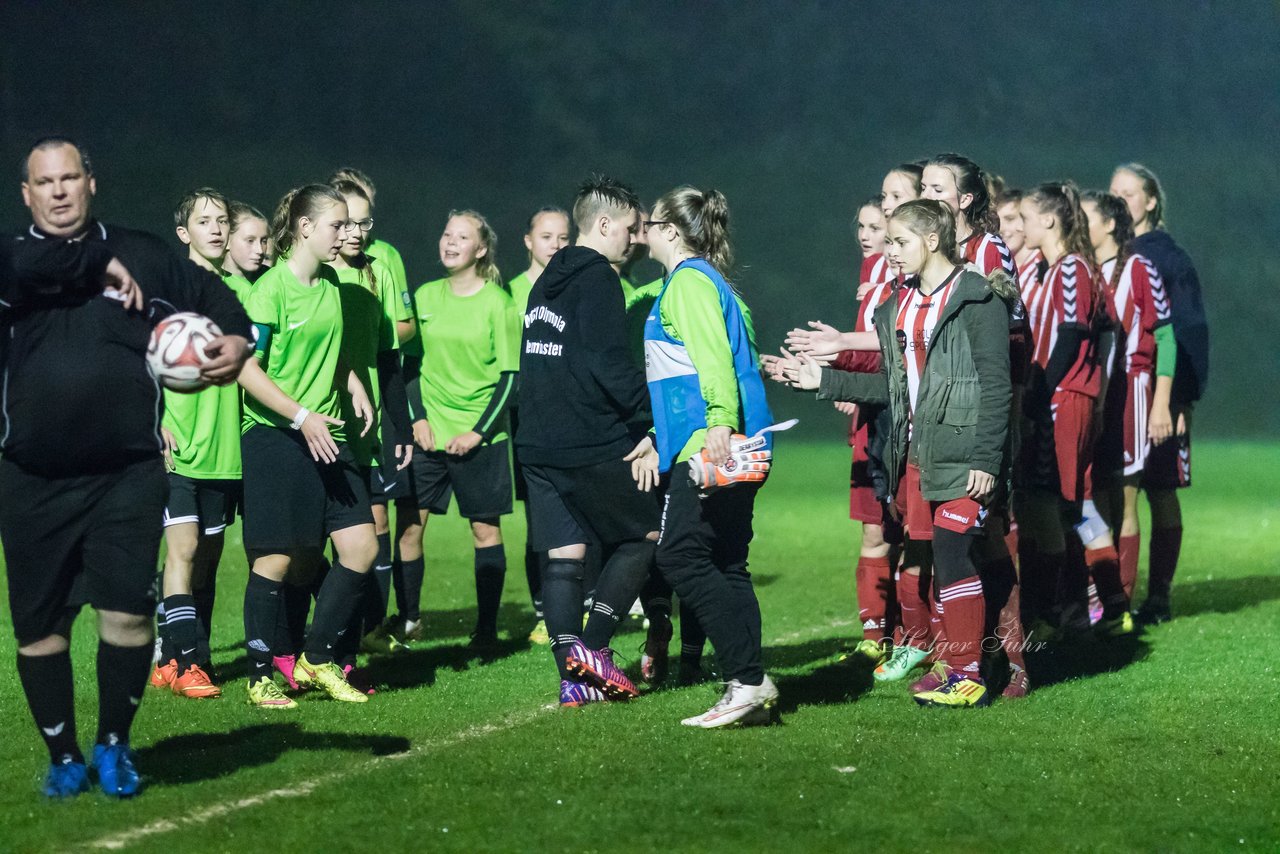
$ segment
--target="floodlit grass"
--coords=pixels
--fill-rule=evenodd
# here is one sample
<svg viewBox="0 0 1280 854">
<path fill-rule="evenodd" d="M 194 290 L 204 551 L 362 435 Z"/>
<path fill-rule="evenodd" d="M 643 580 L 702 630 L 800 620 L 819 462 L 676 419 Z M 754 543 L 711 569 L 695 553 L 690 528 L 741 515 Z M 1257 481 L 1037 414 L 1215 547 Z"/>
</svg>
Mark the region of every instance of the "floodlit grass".
<svg viewBox="0 0 1280 854">
<path fill-rule="evenodd" d="M 214 663 L 229 680 L 221 701 L 189 701 L 149 689 L 133 735 L 148 789 L 134 802 L 112 803 L 95 792 L 68 803 L 46 804 L 36 791 L 47 762 L 11 666 L 0 671 L 0 717 L 10 738 L 0 746 L 0 850 L 60 851 L 110 843 L 128 849 L 193 851 L 316 850 L 785 850 L 1127 851 L 1276 850 L 1280 845 L 1280 743 L 1274 639 L 1280 636 L 1280 568 L 1271 538 L 1280 530 L 1276 447 L 1202 442 L 1196 449 L 1196 488 L 1184 496 L 1186 538 L 1174 595 L 1175 621 L 1130 642 L 1040 657 L 1040 674 L 1057 680 L 1024 699 L 970 712 L 917 709 L 902 684 L 869 688 L 865 675 L 837 658 L 856 630 L 852 575 L 857 529 L 844 516 L 847 449 L 836 445 L 788 445 L 784 438 L 774 478 L 760 497 L 752 565 L 764 613 L 767 663 L 782 691 L 782 725 L 762 730 L 689 732 L 677 722 L 714 701 L 714 686 L 660 691 L 632 703 L 562 711 L 551 707 L 558 685 L 548 650 L 523 643 L 530 624 L 519 557 L 524 533 L 518 516 L 508 519 L 509 575 L 501 629 L 513 639 L 496 660 L 483 664 L 461 652 L 471 626 L 473 594 L 469 538 L 456 516 L 431 521 L 424 603 L 431 639 L 418 650 L 372 665 L 385 687 L 369 704 L 355 708 L 306 695 L 295 713 L 266 713 L 244 705 L 241 605 L 245 568 L 234 531 L 220 576 Z M 96 717 L 91 617 L 84 616 L 74 637 L 81 742 L 92 739 Z M 624 659 L 636 660 L 643 633 L 632 622 L 615 641 Z M 0 662 L 14 656 L 6 610 L 0 632 Z"/>
</svg>

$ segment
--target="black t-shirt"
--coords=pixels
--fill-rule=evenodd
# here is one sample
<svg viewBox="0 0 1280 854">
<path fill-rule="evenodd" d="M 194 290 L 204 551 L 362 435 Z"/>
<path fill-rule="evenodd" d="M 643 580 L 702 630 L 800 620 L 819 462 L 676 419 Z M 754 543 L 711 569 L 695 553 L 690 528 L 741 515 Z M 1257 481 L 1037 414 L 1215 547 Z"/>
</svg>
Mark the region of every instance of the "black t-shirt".
<svg viewBox="0 0 1280 854">
<path fill-rule="evenodd" d="M 54 477 L 111 472 L 161 453 L 159 430 L 164 398 L 144 359 L 153 326 L 162 318 L 177 311 L 193 311 L 210 317 L 225 333 L 251 337 L 251 324 L 235 295 L 219 278 L 178 255 L 159 238 L 148 233 L 92 222 L 83 240 L 102 244 L 130 270 L 147 300 L 142 312 L 126 310 L 120 301 L 96 288 L 50 288 L 44 297 L 36 295 L 0 309 L 0 339 L 3 343 L 3 406 L 0 448 L 6 459 L 33 473 Z M 17 242 L 50 239 L 33 228 L 11 239 Z"/>
</svg>

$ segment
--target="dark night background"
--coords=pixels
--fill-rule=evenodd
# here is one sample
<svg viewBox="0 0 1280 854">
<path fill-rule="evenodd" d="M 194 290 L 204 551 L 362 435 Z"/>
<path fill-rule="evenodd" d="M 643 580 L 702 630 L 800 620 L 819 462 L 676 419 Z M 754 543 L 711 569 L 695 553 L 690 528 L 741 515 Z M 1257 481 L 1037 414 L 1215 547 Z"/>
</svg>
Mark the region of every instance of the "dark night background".
<svg viewBox="0 0 1280 854">
<path fill-rule="evenodd" d="M 1106 187 L 1114 164 L 1139 159 L 1160 174 L 1169 197 L 1168 229 L 1191 254 L 1201 274 L 1214 344 L 1211 387 L 1196 416 L 1202 430 L 1220 436 L 1274 436 L 1280 426 L 1280 356 L 1273 242 L 1280 233 L 1276 142 L 1280 135 L 1280 16 L 1273 2 L 1027 3 L 450 3 L 270 2 L 82 4 L 5 0 L 0 9 L 0 162 L 11 165 L 0 225 L 24 227 L 17 166 L 34 137 L 58 131 L 82 139 L 94 156 L 102 218 L 172 236 L 171 208 L 184 190 L 208 183 L 269 212 L 283 191 L 347 163 L 362 167 L 379 183 L 376 232 L 402 249 L 414 282 L 438 275 L 435 244 L 449 208 L 472 207 L 486 213 L 501 235 L 500 262 L 508 277 L 524 269 L 523 226 L 530 211 L 546 203 L 565 204 L 586 172 L 604 170 L 629 181 L 649 200 L 680 182 L 722 189 L 730 199 L 744 291 L 755 312 L 762 349 L 772 350 L 788 327 L 815 316 L 846 325 L 859 258 L 849 221 L 892 164 L 946 150 L 962 151 L 1015 186 L 1072 176 L 1084 187 Z M 839 416 L 783 393 L 776 410 L 838 435 Z"/>
</svg>

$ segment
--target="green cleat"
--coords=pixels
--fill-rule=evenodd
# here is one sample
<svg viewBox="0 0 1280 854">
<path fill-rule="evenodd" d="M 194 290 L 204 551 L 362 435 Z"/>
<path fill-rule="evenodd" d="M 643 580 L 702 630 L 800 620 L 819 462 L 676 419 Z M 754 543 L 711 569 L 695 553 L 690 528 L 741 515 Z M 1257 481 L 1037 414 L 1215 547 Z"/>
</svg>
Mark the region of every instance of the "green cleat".
<svg viewBox="0 0 1280 854">
<path fill-rule="evenodd" d="M 927 650 L 908 644 L 895 646 L 889 657 L 874 670 L 873 677 L 876 681 L 883 682 L 899 681 L 906 678 L 912 670 L 922 663 L 928 654 Z"/>
</svg>

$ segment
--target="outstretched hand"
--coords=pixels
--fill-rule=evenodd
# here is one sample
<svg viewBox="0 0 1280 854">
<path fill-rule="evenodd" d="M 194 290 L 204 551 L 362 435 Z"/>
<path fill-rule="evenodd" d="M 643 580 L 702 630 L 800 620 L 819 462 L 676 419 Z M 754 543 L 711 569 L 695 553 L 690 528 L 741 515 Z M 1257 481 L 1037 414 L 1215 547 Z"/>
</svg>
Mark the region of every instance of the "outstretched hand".
<svg viewBox="0 0 1280 854">
<path fill-rule="evenodd" d="M 793 351 L 815 357 L 834 357 L 846 348 L 842 333 L 835 328 L 820 321 L 810 321 L 807 325 L 809 329 L 795 328 L 788 333 L 785 342 Z"/>
</svg>

